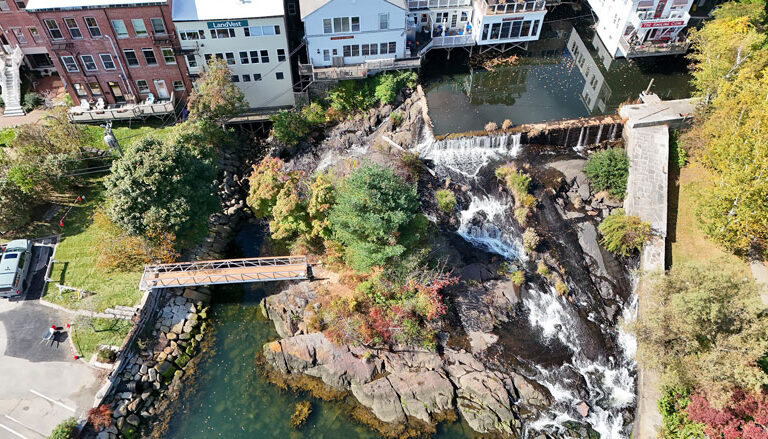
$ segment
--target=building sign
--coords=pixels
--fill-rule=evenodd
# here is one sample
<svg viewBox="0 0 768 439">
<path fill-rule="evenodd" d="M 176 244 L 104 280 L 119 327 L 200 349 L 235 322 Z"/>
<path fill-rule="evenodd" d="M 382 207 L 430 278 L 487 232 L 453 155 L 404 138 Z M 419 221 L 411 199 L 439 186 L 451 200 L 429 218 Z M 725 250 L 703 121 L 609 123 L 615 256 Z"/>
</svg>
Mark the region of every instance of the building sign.
<svg viewBox="0 0 768 439">
<path fill-rule="evenodd" d="M 228 21 L 221 21 L 207 22 L 207 27 L 210 29 L 222 29 L 244 27 L 248 27 L 248 20 L 230 20 Z"/>
<path fill-rule="evenodd" d="M 330 40 L 341 40 L 350 39 L 354 39 L 354 36 L 350 35 L 349 36 L 345 36 L 331 37 Z"/>
<path fill-rule="evenodd" d="M 511 17 L 503 18 L 502 21 L 506 22 L 508 21 L 512 21 L 521 20 L 525 17 L 521 16 L 516 16 L 518 17 Z"/>
<path fill-rule="evenodd" d="M 675 20 L 673 21 L 665 21 L 649 22 L 645 22 L 641 23 L 641 28 L 655 28 L 666 27 L 685 26 L 685 20 Z"/>
</svg>

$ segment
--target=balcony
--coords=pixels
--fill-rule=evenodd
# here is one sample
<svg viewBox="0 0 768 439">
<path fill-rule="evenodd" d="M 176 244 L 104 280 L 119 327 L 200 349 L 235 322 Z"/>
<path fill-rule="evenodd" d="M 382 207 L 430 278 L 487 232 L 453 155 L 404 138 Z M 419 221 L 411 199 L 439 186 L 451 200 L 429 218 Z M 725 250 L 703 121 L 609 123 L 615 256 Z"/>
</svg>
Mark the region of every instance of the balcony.
<svg viewBox="0 0 768 439">
<path fill-rule="evenodd" d="M 652 12 L 644 11 L 638 11 L 630 17 L 629 23 L 638 31 L 648 30 L 656 28 L 679 27 L 686 27 L 690 19 L 689 13 L 684 11 L 678 11 L 665 18 L 654 18 Z"/>
<path fill-rule="evenodd" d="M 470 46 L 475 44 L 472 34 L 465 34 L 461 35 L 450 35 L 433 37 L 429 42 L 420 49 L 418 53 L 419 56 L 424 56 L 429 50 L 437 48 L 446 48 Z"/>
<path fill-rule="evenodd" d="M 123 120 L 142 119 L 153 116 L 162 116 L 175 112 L 175 102 L 172 94 L 170 99 L 159 101 L 149 102 L 145 101 L 138 104 L 127 103 L 110 105 L 103 108 L 92 108 L 86 109 L 81 106 L 69 108 L 68 117 L 71 123 L 86 123 L 106 121 Z"/>
<path fill-rule="evenodd" d="M 390 70 L 412 69 L 421 67 L 421 58 L 403 59 L 391 59 L 383 59 L 367 61 L 361 64 L 327 67 L 315 67 L 309 64 L 299 64 L 299 74 L 307 76 L 312 76 L 315 81 L 332 80 L 360 79 L 379 72 Z"/>
<path fill-rule="evenodd" d="M 422 9 L 445 8 L 451 7 L 470 6 L 472 5 L 472 0 L 408 0 L 408 6 L 410 11 Z"/>
<path fill-rule="evenodd" d="M 631 58 L 652 56 L 675 55 L 679 55 L 687 53 L 690 43 L 687 39 L 667 42 L 652 42 L 650 41 L 642 43 L 628 41 L 626 37 L 622 37 L 619 41 L 619 45 L 627 58 Z"/>
<path fill-rule="evenodd" d="M 481 10 L 484 15 L 501 15 L 537 12 L 542 11 L 546 9 L 546 1 L 544 0 L 521 1 L 501 0 L 477 0 Z"/>
</svg>

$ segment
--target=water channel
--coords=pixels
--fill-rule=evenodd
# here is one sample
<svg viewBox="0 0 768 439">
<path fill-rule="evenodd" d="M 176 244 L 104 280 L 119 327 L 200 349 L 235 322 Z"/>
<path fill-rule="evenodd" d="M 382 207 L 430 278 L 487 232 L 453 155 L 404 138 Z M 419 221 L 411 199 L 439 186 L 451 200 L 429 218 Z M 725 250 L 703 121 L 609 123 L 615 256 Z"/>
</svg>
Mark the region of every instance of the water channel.
<svg viewBox="0 0 768 439">
<path fill-rule="evenodd" d="M 480 129 L 489 121 L 512 120 L 515 124 L 610 113 L 622 102 L 646 88 L 650 79 L 654 79 L 654 91 L 666 98 L 686 97 L 689 91 L 684 59 L 657 58 L 653 63 L 621 60 L 608 62 L 600 59 L 598 40 L 593 41 L 588 28 L 581 23 L 574 27 L 571 21 L 558 21 L 544 28 L 548 38 L 529 46 L 528 51 L 514 66 L 498 68 L 493 72 L 471 71 L 457 50 L 448 61 L 433 54 L 423 75 L 436 134 Z M 264 343 L 278 338 L 271 323 L 262 318 L 258 305 L 260 299 L 271 292 L 260 286 L 247 286 L 218 290 L 211 314 L 211 346 L 196 371 L 193 390 L 182 400 L 172 418 L 167 438 L 360 438 L 364 439 L 378 437 L 370 430 L 355 423 L 346 415 L 343 405 L 312 400 L 313 412 L 303 430 L 293 430 L 288 424 L 295 405 L 309 396 L 284 391 L 265 381 L 253 361 Z M 587 390 L 596 408 L 589 420 L 604 437 L 621 437 L 621 409 L 632 404 L 632 395 L 621 393 L 632 388 L 632 377 L 626 373 L 632 367 L 621 359 L 597 359 L 576 357 L 567 370 L 540 367 L 539 372 L 545 383 L 551 376 L 553 384 L 547 385 L 565 409 L 577 398 L 558 386 L 560 375 L 578 373 L 587 379 Z M 542 329 L 544 337 L 554 337 L 565 322 L 558 318 L 578 319 L 563 301 L 554 300 L 548 294 L 534 294 L 527 301 L 531 324 Z M 506 233 L 504 223 L 480 228 L 463 227 L 458 234 L 477 246 L 512 259 L 517 255 L 518 237 Z M 470 157 L 452 150 L 438 153 L 444 161 L 456 155 L 463 165 L 477 163 L 476 168 L 458 170 L 471 180 L 492 160 L 515 155 L 521 146 L 511 140 L 504 147 L 492 148 L 496 158 L 472 150 Z M 250 225 L 237 236 L 235 255 L 257 256 L 262 242 L 260 231 Z M 441 439 L 471 438 L 475 435 L 465 424 L 457 423 L 440 427 L 437 436 Z M 478 194 L 475 208 L 486 211 L 505 207 L 504 201 L 488 197 L 485 209 Z M 582 342 L 558 336 L 562 345 L 578 349 Z M 566 422 L 555 414 L 554 418 L 542 419 L 542 424 Z"/>
</svg>

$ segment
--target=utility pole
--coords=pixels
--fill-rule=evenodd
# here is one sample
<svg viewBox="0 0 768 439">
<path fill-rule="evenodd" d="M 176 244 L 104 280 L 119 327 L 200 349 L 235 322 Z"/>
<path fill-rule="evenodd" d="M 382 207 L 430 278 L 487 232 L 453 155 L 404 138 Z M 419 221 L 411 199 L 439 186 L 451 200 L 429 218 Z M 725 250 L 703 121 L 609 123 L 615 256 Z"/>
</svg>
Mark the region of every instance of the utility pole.
<svg viewBox="0 0 768 439">
<path fill-rule="evenodd" d="M 105 129 L 104 136 L 104 140 L 106 144 L 112 151 L 116 150 L 121 158 L 123 156 L 123 152 L 116 138 L 112 132 L 112 121 L 108 121 L 106 124 L 101 126 Z"/>
</svg>

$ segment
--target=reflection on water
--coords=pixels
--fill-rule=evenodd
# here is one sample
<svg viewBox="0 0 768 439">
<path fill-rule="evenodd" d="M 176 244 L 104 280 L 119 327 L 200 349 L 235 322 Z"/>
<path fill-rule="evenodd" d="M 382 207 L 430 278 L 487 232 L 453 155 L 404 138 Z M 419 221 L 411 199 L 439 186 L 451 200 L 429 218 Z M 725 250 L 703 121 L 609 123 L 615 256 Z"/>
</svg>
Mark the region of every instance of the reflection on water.
<svg viewBox="0 0 768 439">
<path fill-rule="evenodd" d="M 659 57 L 629 61 L 625 59 L 613 60 L 587 23 L 581 23 L 574 27 L 571 21 L 560 21 L 547 25 L 541 41 L 531 43 L 526 52 L 516 52 L 520 57 L 514 66 L 498 67 L 493 71 L 470 69 L 460 51 L 455 51 L 448 62 L 440 52 L 435 52 L 425 64 L 426 90 L 435 134 L 479 130 L 490 120 L 500 124 L 506 119 L 518 124 L 613 113 L 622 102 L 633 99 L 654 80 L 652 90 L 664 98 L 685 98 L 691 94 L 685 58 Z"/>
</svg>

